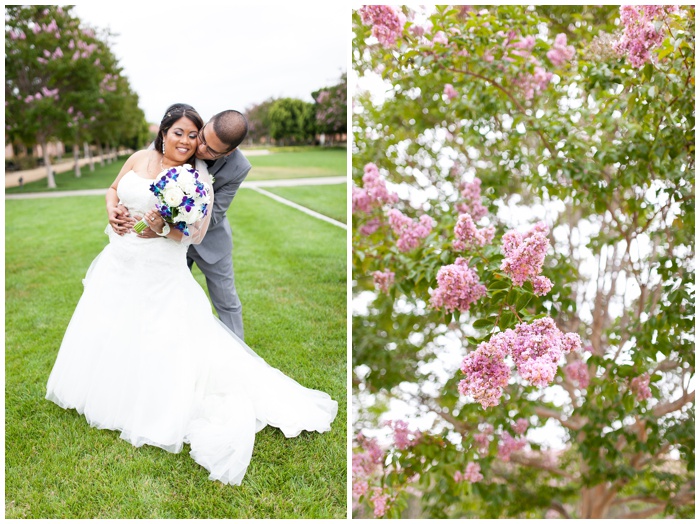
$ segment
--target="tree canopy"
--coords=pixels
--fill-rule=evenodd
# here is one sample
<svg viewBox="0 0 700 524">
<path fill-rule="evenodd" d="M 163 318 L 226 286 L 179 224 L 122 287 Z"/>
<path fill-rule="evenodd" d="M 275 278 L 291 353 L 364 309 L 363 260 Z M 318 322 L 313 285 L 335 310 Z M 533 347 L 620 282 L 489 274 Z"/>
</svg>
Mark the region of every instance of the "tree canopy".
<svg viewBox="0 0 700 524">
<path fill-rule="evenodd" d="M 686 518 L 694 516 L 694 90 L 694 7 L 690 6 L 440 6 L 430 12 L 387 6 L 364 6 L 353 13 L 353 70 L 360 79 L 379 77 L 385 91 L 359 93 L 353 101 L 353 385 L 354 413 L 353 495 L 355 515 L 492 518 L 513 517 L 637 518 L 663 515 Z"/>
<path fill-rule="evenodd" d="M 72 6 L 31 6 L 6 6 L 5 33 L 5 101 L 6 140 L 22 143 L 29 148 L 39 143 L 45 147 L 49 140 L 56 139 L 71 143 L 91 141 L 114 145 L 142 145 L 147 129 L 144 113 L 138 106 L 138 97 L 131 89 L 108 44 L 109 34 L 100 34 L 72 14 Z M 50 188 L 54 177 L 49 176 Z"/>
</svg>

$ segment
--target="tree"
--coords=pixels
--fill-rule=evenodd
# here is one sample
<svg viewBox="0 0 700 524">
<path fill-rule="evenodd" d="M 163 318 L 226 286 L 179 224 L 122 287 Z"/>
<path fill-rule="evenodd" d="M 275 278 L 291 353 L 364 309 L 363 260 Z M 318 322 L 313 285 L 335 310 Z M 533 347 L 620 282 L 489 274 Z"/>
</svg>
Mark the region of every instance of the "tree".
<svg viewBox="0 0 700 524">
<path fill-rule="evenodd" d="M 331 137 L 336 134 L 347 134 L 347 74 L 342 74 L 340 83 L 333 86 L 322 88 L 312 93 L 312 96 L 316 102 L 315 113 L 315 119 L 318 132 L 330 135 Z"/>
<path fill-rule="evenodd" d="M 364 6 L 353 14 L 353 67 L 358 76 L 380 75 L 388 87 L 383 101 L 361 93 L 353 102 L 353 395 L 356 414 L 353 486 L 357 514 L 399 517 L 410 501 L 424 517 L 644 517 L 662 515 L 688 518 L 694 516 L 694 6 L 505 6 L 440 6 L 431 14 L 384 6 Z M 405 420 L 392 420 L 397 402 L 413 414 Z M 558 446 L 542 436 L 544 428 L 560 434 Z"/>
<path fill-rule="evenodd" d="M 248 136 L 252 142 L 259 142 L 264 138 L 270 138 L 270 130 L 269 111 L 276 99 L 271 97 L 261 103 L 255 104 L 246 109 L 245 113 L 249 126 Z"/>
<path fill-rule="evenodd" d="M 121 71 L 108 45 L 97 36 L 94 29 L 83 26 L 80 20 L 72 15 L 72 6 L 6 6 L 5 108 L 7 137 L 11 140 L 18 140 L 30 147 L 38 143 L 42 146 L 48 178 L 48 187 L 55 188 L 55 182 L 46 145 L 52 139 L 60 139 L 74 144 L 74 152 L 80 143 L 90 140 L 101 132 L 113 130 L 113 120 L 127 115 L 134 116 L 134 111 L 124 105 L 139 101 L 133 97 L 123 97 L 124 91 L 113 97 L 117 106 L 109 116 L 107 125 L 95 126 L 99 116 L 109 105 L 104 102 L 115 90 L 121 76 Z M 133 121 L 130 137 L 141 127 L 141 121 Z"/>
<path fill-rule="evenodd" d="M 313 104 L 297 99 L 289 98 L 282 98 L 274 101 L 270 107 L 268 113 L 270 135 L 276 140 L 283 140 L 291 139 L 294 143 L 306 141 L 313 138 L 315 129 L 313 117 L 314 112 L 313 108 Z"/>
</svg>

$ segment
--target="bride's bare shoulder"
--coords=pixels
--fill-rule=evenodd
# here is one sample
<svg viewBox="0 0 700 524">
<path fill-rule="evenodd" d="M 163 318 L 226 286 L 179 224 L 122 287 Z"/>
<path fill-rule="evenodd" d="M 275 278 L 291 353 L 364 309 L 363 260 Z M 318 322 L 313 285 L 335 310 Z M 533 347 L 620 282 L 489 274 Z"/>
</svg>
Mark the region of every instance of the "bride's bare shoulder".
<svg viewBox="0 0 700 524">
<path fill-rule="evenodd" d="M 153 158 L 157 156 L 157 153 L 153 150 L 139 150 L 132 154 L 128 161 L 128 162 L 133 170 L 139 172 L 146 172 L 149 162 L 153 160 Z"/>
</svg>

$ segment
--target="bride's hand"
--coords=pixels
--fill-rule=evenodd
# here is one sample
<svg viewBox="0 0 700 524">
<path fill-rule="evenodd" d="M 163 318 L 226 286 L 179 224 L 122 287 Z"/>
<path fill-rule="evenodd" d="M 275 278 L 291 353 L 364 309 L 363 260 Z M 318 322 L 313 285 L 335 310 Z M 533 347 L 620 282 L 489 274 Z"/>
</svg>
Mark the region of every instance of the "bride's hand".
<svg viewBox="0 0 700 524">
<path fill-rule="evenodd" d="M 164 219 L 160 215 L 160 214 L 154 211 L 150 211 L 145 214 L 144 218 L 149 227 L 142 232 L 141 236 L 145 238 L 155 238 L 158 236 L 157 233 L 162 233 L 165 223 Z M 143 233 L 149 233 L 145 235 Z"/>
</svg>

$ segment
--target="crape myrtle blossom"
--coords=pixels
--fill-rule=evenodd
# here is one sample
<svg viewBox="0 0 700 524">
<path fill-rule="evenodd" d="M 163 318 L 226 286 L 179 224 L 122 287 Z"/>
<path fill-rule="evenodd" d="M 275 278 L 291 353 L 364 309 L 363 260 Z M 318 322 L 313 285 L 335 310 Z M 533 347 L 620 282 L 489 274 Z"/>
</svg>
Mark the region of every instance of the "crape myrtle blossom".
<svg viewBox="0 0 700 524">
<path fill-rule="evenodd" d="M 515 230 L 508 231 L 502 238 L 502 251 L 505 257 L 500 268 L 510 276 L 516 286 L 521 286 L 530 279 L 535 284 L 534 280 L 541 272 L 547 250 L 550 244 L 548 237 L 549 229 L 544 222 L 539 222 L 527 233 L 523 234 Z M 551 288 L 551 281 L 538 279 L 535 291 L 539 294 Z"/>
<path fill-rule="evenodd" d="M 584 389 L 588 387 L 590 380 L 587 363 L 577 360 L 567 365 L 564 369 L 565 374 L 570 381 L 577 383 L 579 387 Z"/>
<path fill-rule="evenodd" d="M 359 212 L 370 214 L 374 208 L 380 207 L 384 204 L 390 204 L 398 202 L 398 195 L 388 190 L 385 182 L 381 175 L 377 166 L 373 163 L 369 163 L 364 167 L 363 184 L 363 188 L 352 186 L 353 214 Z"/>
<path fill-rule="evenodd" d="M 450 101 L 459 96 L 458 92 L 456 91 L 452 85 L 453 84 L 446 84 L 444 87 L 444 93 L 448 100 Z"/>
<path fill-rule="evenodd" d="M 471 216 L 467 213 L 463 213 L 459 217 L 454 229 L 455 240 L 452 247 L 459 252 L 467 248 L 471 248 L 482 247 L 490 243 L 493 239 L 496 229 L 492 226 L 478 230 Z"/>
<path fill-rule="evenodd" d="M 514 439 L 507 431 L 501 434 L 501 441 L 498 447 L 498 455 L 501 460 L 505 462 L 509 462 L 511 454 L 524 448 L 527 442 L 524 438 Z"/>
<path fill-rule="evenodd" d="M 498 405 L 504 389 L 507 385 L 511 375 L 511 370 L 505 359 L 508 354 L 509 339 L 512 335 L 512 331 L 496 335 L 487 342 L 482 343 L 464 359 L 460 370 L 465 374 L 466 378 L 460 381 L 458 387 L 460 394 L 470 396 L 485 408 Z"/>
<path fill-rule="evenodd" d="M 363 448 L 363 452 L 353 452 L 352 461 L 352 489 L 353 495 L 357 498 L 366 494 L 369 490 L 369 478 L 379 467 L 384 462 L 384 453 L 375 439 L 367 438 L 360 432 L 356 438 L 357 443 Z"/>
<path fill-rule="evenodd" d="M 553 381 L 559 361 L 564 354 L 582 349 L 580 337 L 574 333 L 562 333 L 550 317 L 533 320 L 532 324 L 520 323 L 516 327 L 494 335 L 488 342 L 483 342 L 463 360 L 461 370 L 465 376 L 458 386 L 460 394 L 470 396 L 485 408 L 498 404 L 511 375 L 511 370 L 506 361 L 507 356 L 511 357 L 521 378 L 533 385 L 539 387 L 547 386 Z"/>
<path fill-rule="evenodd" d="M 567 39 L 566 34 L 560 33 L 555 38 L 553 46 L 547 53 L 547 58 L 556 66 L 561 66 L 573 58 L 575 54 L 575 50 L 573 46 L 567 44 Z"/>
<path fill-rule="evenodd" d="M 527 419 L 523 418 L 519 418 L 512 426 L 513 431 L 518 435 L 522 435 L 526 432 L 528 427 L 529 427 L 529 422 Z"/>
<path fill-rule="evenodd" d="M 394 445 L 397 449 L 404 450 L 416 445 L 421 433 L 416 430 L 412 431 L 408 429 L 408 423 L 403 420 L 399 420 L 395 421 L 388 421 L 384 424 L 393 430 L 393 437 Z"/>
<path fill-rule="evenodd" d="M 393 285 L 395 276 L 394 272 L 386 270 L 384 271 L 376 271 L 373 273 L 374 283 L 379 290 L 384 293 L 389 293 L 389 288 Z"/>
<path fill-rule="evenodd" d="M 462 182 L 460 185 L 460 191 L 462 196 L 465 200 L 465 202 L 459 203 L 456 207 L 459 214 L 468 213 L 474 221 L 477 222 L 487 214 L 487 208 L 481 204 L 481 180 L 476 176 L 472 182 Z"/>
<path fill-rule="evenodd" d="M 466 467 L 464 473 L 457 471 L 454 476 L 455 482 L 467 481 L 473 483 L 479 482 L 485 477 L 480 473 L 481 469 L 479 463 L 469 462 Z"/>
<path fill-rule="evenodd" d="M 406 216 L 400 211 L 394 208 L 388 211 L 389 223 L 394 233 L 399 237 L 396 243 L 398 249 L 402 252 L 408 252 L 418 247 L 423 239 L 429 235 L 433 226 L 433 221 L 431 217 L 427 215 L 423 215 L 416 221 Z"/>
<path fill-rule="evenodd" d="M 396 7 L 385 5 L 365 5 L 360 8 L 358 12 L 364 25 L 372 25 L 372 35 L 385 47 L 390 47 L 394 45 L 397 39 L 401 36 L 406 19 L 405 15 Z"/>
<path fill-rule="evenodd" d="M 437 309 L 445 308 L 449 312 L 456 310 L 464 312 L 469 310 L 470 305 L 485 295 L 487 290 L 485 286 L 479 282 L 477 273 L 469 264 L 468 260 L 461 257 L 452 264 L 441 267 L 437 275 L 438 288 L 431 293 L 430 304 Z"/>
<path fill-rule="evenodd" d="M 364 236 L 368 236 L 372 234 L 378 230 L 381 225 L 381 220 L 375 217 L 364 224 L 359 228 L 359 233 Z"/>
<path fill-rule="evenodd" d="M 387 506 L 390 496 L 383 492 L 382 488 L 375 487 L 372 497 L 370 499 L 374 506 L 374 516 L 379 518 L 384 516 L 386 512 Z"/>
<path fill-rule="evenodd" d="M 630 389 L 635 393 L 638 400 L 641 401 L 651 398 L 652 394 L 649 386 L 650 382 L 650 377 L 648 373 L 645 373 L 641 375 L 632 379 L 630 383 Z"/>
<path fill-rule="evenodd" d="M 663 22 L 669 13 L 678 11 L 678 6 L 668 5 L 623 5 L 620 9 L 620 19 L 623 26 L 623 36 L 613 45 L 616 52 L 621 55 L 627 55 L 629 62 L 633 67 L 640 68 L 652 59 L 650 51 L 661 44 L 665 38 L 665 34 Z"/>
</svg>

